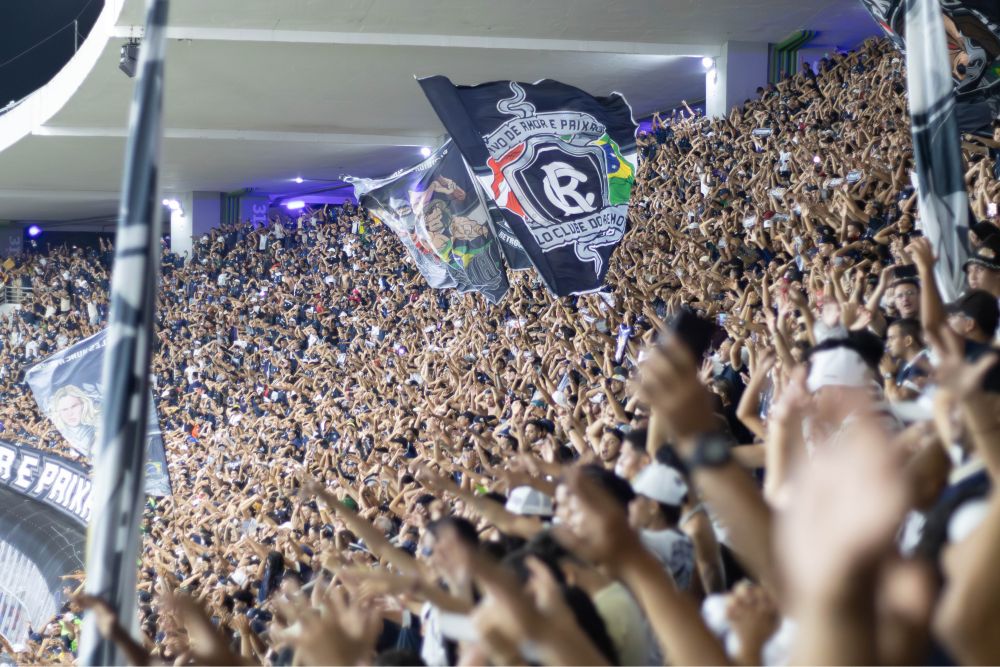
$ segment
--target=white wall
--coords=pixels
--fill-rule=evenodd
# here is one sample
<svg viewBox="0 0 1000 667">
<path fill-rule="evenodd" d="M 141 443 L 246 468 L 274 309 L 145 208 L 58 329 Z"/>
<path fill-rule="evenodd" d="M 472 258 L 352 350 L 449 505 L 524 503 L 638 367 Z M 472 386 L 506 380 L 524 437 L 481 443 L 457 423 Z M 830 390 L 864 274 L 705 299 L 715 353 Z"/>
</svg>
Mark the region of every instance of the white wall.
<svg viewBox="0 0 1000 667">
<path fill-rule="evenodd" d="M 742 104 L 745 100 L 755 98 L 757 87 L 766 86 L 768 79 L 768 43 L 730 41 L 723 46 L 722 55 L 716 59 L 715 73 L 709 71 L 706 75 L 706 114 L 712 117 L 727 116 L 732 108 Z"/>
<path fill-rule="evenodd" d="M 180 211 L 172 211 L 170 217 L 170 233 L 171 249 L 175 254 L 184 255 L 190 253 L 195 240 L 220 225 L 221 217 L 221 195 L 217 192 L 198 191 L 185 193 L 178 195 L 165 195 L 166 198 L 175 199 L 180 203 L 181 207 Z"/>
<path fill-rule="evenodd" d="M 170 241 L 171 251 L 181 256 L 185 256 L 190 254 L 193 242 L 192 237 L 193 225 L 193 192 L 178 194 L 165 194 L 164 198 L 178 200 L 180 208 L 170 213 Z"/>
</svg>

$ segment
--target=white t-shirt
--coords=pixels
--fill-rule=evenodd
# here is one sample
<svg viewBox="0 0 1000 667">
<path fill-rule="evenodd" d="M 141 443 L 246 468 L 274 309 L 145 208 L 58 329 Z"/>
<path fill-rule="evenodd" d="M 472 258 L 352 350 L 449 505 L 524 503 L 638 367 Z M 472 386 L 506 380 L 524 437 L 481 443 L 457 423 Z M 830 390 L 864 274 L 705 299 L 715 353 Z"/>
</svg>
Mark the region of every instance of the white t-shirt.
<svg viewBox="0 0 1000 667">
<path fill-rule="evenodd" d="M 420 654 L 425 664 L 429 667 L 443 667 L 449 664 L 443 636 L 440 629 L 439 622 L 440 609 L 426 602 L 421 609 L 421 626 L 423 633 L 423 639 Z"/>
<path fill-rule="evenodd" d="M 641 539 L 643 543 L 658 559 L 670 573 L 678 589 L 683 591 L 689 589 L 695 569 L 694 545 L 689 537 L 676 529 L 668 529 L 660 531 L 653 531 L 645 530 L 641 531 Z"/>
</svg>

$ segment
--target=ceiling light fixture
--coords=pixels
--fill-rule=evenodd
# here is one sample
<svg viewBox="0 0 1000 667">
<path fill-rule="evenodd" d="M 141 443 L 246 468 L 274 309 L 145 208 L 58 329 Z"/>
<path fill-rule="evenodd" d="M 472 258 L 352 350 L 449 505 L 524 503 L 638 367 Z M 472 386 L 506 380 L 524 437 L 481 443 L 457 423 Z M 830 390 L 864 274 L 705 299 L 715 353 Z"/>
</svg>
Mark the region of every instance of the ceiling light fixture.
<svg viewBox="0 0 1000 667">
<path fill-rule="evenodd" d="M 432 152 L 430 148 L 425 146 L 420 149 L 420 151 L 421 155 L 425 158 L 429 157 L 430 156 Z"/>
<path fill-rule="evenodd" d="M 179 201 L 175 199 L 170 199 L 166 198 L 162 200 L 162 204 L 167 207 L 173 212 L 177 212 L 181 211 L 181 206 Z"/>
</svg>

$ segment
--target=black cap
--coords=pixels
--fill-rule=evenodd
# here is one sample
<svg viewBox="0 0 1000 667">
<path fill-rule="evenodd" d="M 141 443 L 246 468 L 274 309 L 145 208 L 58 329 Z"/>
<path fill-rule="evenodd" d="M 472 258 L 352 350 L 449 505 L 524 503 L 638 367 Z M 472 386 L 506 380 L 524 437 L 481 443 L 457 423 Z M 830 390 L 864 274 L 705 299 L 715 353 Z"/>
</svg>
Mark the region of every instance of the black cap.
<svg viewBox="0 0 1000 667">
<path fill-rule="evenodd" d="M 995 332 L 1000 321 L 1000 309 L 996 297 L 984 290 L 972 290 L 947 306 L 946 311 L 950 314 L 961 314 L 972 319 L 983 334 L 988 336 Z"/>
<path fill-rule="evenodd" d="M 970 264 L 976 264 L 993 271 L 1000 271 L 1000 234 L 993 234 L 983 240 L 982 245 L 977 249 L 976 254 L 968 259 L 962 268 L 967 271 Z"/>
<path fill-rule="evenodd" d="M 1000 233 L 1000 228 L 987 221 L 980 221 L 970 225 L 970 231 L 974 232 L 978 238 L 982 241 L 995 234 Z"/>
</svg>

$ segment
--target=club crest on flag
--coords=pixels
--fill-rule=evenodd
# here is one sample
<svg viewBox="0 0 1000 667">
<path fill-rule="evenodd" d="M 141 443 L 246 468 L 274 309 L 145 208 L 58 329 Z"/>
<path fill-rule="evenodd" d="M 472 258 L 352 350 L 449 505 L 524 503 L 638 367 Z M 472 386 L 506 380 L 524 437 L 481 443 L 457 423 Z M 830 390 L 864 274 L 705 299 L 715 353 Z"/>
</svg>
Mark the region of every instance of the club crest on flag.
<svg viewBox="0 0 1000 667">
<path fill-rule="evenodd" d="M 611 139 L 604 124 L 588 113 L 568 111 L 540 113 L 526 100 L 525 90 L 515 82 L 510 82 L 512 96 L 498 101 L 496 110 L 513 117 L 483 138 L 491 157 L 488 162 L 490 172 L 484 183 L 501 208 L 519 217 L 544 251 L 572 245 L 579 260 L 595 262 L 595 271 L 600 271 L 603 260 L 595 248 L 616 244 L 624 233 L 627 216 L 627 206 L 634 180 L 634 166 L 622 155 L 618 145 Z"/>
<path fill-rule="evenodd" d="M 490 208 L 500 240 L 509 232 L 520 242 L 520 249 L 537 271 L 545 287 L 558 296 L 592 293 L 601 289 L 613 254 L 628 227 L 628 208 L 635 177 L 637 153 L 636 124 L 626 99 L 618 93 L 599 98 L 572 86 L 549 79 L 528 83 L 497 81 L 471 86 L 456 86 L 444 76 L 420 78 L 419 83 L 466 162 Z"/>
</svg>

